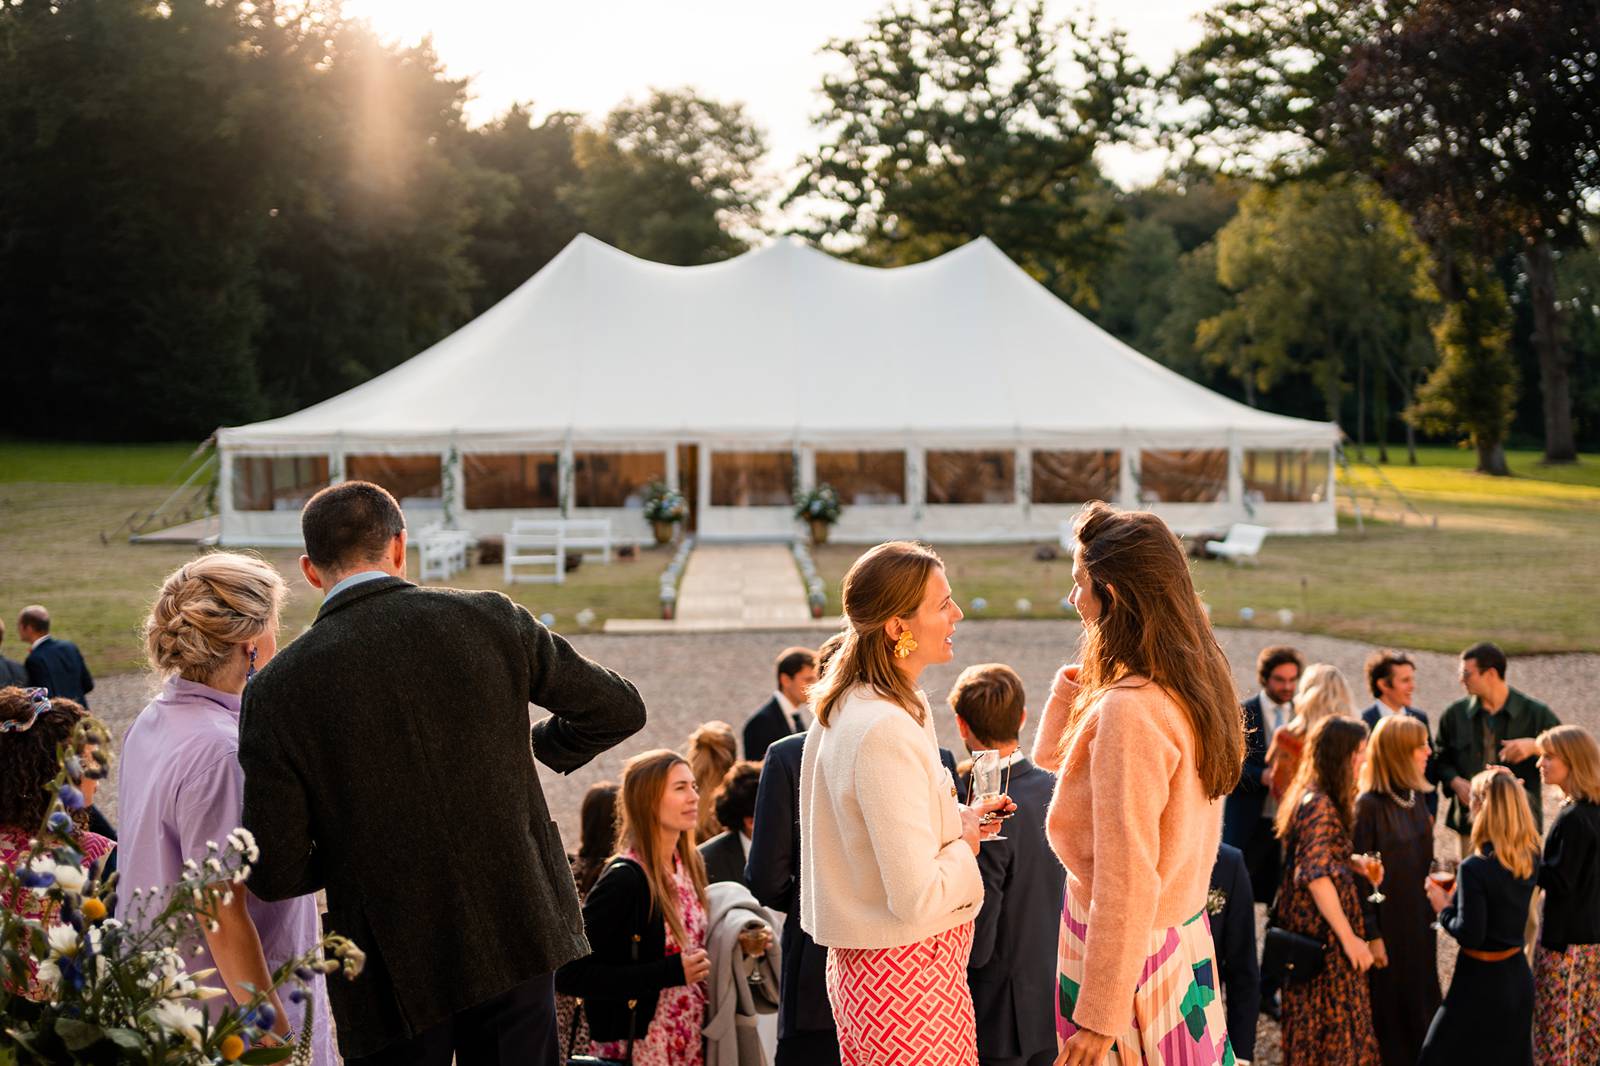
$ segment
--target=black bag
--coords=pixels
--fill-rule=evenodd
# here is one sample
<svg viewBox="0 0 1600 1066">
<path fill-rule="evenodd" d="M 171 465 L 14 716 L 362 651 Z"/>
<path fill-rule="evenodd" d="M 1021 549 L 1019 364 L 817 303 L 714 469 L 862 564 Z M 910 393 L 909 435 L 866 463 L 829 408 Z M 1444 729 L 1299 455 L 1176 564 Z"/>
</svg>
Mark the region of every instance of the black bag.
<svg viewBox="0 0 1600 1066">
<path fill-rule="evenodd" d="M 1285 891 L 1285 884 L 1281 882 L 1269 911 L 1260 970 L 1262 983 L 1275 982 L 1278 988 L 1308 982 L 1323 972 L 1331 946 L 1322 940 L 1283 928 L 1279 923 L 1279 911 Z M 1296 843 L 1292 841 L 1285 866 L 1285 879 L 1293 879 L 1296 854 Z"/>
<path fill-rule="evenodd" d="M 570 1055 L 566 1061 L 566 1066 L 628 1066 L 633 1062 L 632 1055 L 636 1029 L 637 1001 L 632 999 L 629 1003 L 630 1012 L 625 1060 L 618 1060 L 588 1055 Z M 649 918 L 649 898 L 647 894 L 646 901 L 646 912 L 643 920 L 639 922 L 632 936 L 631 958 L 634 963 L 638 961 L 643 925 Z M 569 1048 L 576 1039 L 580 1014 L 585 1009 L 583 1000 L 579 997 L 568 1040 Z M 613 865 L 626 864 L 634 866 L 639 865 L 626 858 L 613 859 Z"/>
</svg>

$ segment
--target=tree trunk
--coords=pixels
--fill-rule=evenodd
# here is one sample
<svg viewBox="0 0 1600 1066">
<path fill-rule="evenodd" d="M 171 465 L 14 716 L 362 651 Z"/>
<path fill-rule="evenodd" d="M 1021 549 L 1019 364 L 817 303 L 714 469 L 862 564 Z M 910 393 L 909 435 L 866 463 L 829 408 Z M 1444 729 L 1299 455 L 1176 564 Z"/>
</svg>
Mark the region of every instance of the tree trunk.
<svg viewBox="0 0 1600 1066">
<path fill-rule="evenodd" d="M 1570 379 L 1571 355 L 1564 348 L 1560 334 L 1560 315 L 1557 297 L 1554 252 L 1548 239 L 1541 236 L 1523 256 L 1528 273 L 1530 297 L 1534 321 L 1533 343 L 1539 359 L 1540 379 L 1545 435 L 1545 463 L 1569 463 L 1577 460 L 1573 421 Z"/>
<path fill-rule="evenodd" d="M 1419 465 L 1417 450 L 1415 428 L 1409 418 L 1404 418 L 1403 422 L 1405 429 L 1405 440 L 1408 458 L 1408 465 L 1413 466 Z M 1403 396 L 1404 410 L 1409 411 L 1415 401 L 1415 388 L 1407 388 Z"/>
<path fill-rule="evenodd" d="M 1480 441 L 1476 444 L 1478 456 L 1477 472 L 1498 476 L 1509 476 L 1510 472 L 1506 461 L 1503 442 L 1488 443 Z"/>
<path fill-rule="evenodd" d="M 1358 359 L 1356 391 L 1356 418 L 1357 436 L 1356 443 L 1357 457 L 1365 462 L 1366 424 L 1366 365 L 1364 359 Z"/>
</svg>

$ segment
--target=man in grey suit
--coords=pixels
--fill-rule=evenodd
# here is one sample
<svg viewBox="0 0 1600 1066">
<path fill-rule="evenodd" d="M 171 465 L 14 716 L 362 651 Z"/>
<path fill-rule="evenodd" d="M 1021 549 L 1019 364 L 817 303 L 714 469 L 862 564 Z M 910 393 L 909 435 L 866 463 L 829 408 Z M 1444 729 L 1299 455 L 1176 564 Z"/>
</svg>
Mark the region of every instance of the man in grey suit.
<svg viewBox="0 0 1600 1066">
<path fill-rule="evenodd" d="M 565 774 L 642 728 L 646 708 L 631 682 L 586 659 L 502 594 L 419 587 L 406 580 L 406 537 L 402 513 L 389 492 L 366 482 L 344 482 L 318 492 L 302 511 L 303 573 L 327 597 L 310 629 L 287 646 L 248 683 L 243 696 L 239 757 L 244 773 L 243 825 L 254 833 L 261 853 L 247 885 L 261 899 L 276 900 L 326 889 L 326 929 L 348 936 L 367 954 L 366 969 L 358 979 L 330 981 L 329 994 L 343 1057 L 350 1064 L 465 1065 L 557 1062 L 552 971 L 589 951 L 559 831 L 549 815 L 534 760 Z M 530 727 L 530 701 L 552 713 Z"/>
<path fill-rule="evenodd" d="M 1050 849 L 1044 822 L 1056 781 L 1055 775 L 1032 764 L 1019 749 L 1019 735 L 1026 716 L 1024 688 L 1016 672 L 1004 664 L 981 664 L 962 671 L 948 697 L 968 752 L 996 751 L 1007 769 L 1002 773 L 1004 789 L 1017 808 L 1000 838 L 985 841 L 977 857 L 984 888 L 984 901 L 975 923 L 968 975 L 977 1021 L 977 1044 L 981 1066 L 1047 1066 L 1057 1058 L 1057 1038 L 1050 1006 L 1055 1000 L 1058 938 L 1066 872 Z"/>
</svg>

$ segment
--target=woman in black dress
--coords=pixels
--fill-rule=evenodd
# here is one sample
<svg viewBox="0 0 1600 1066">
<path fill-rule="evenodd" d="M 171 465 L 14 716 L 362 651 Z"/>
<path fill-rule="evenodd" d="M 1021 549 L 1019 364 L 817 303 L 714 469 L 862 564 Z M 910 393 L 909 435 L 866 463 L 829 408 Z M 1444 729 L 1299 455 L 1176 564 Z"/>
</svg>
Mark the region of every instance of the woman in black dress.
<svg viewBox="0 0 1600 1066">
<path fill-rule="evenodd" d="M 1534 952 L 1535 1008 L 1534 1047 L 1536 1066 L 1590 1066 L 1600 1062 L 1600 743 L 1582 727 L 1566 724 L 1539 735 L 1539 768 L 1545 784 L 1559 787 L 1566 799 L 1550 830 L 1539 875 L 1544 901 L 1539 943 Z"/>
<path fill-rule="evenodd" d="M 1368 974 L 1374 1025 L 1384 1066 L 1415 1066 L 1429 1025 L 1441 1003 L 1436 938 L 1431 926 L 1434 915 L 1424 890 L 1433 850 L 1433 823 L 1426 806 L 1425 766 L 1430 752 L 1426 725 L 1411 717 L 1397 714 L 1379 721 L 1369 741 L 1367 760 L 1361 776 L 1362 790 L 1356 801 L 1353 846 L 1358 853 L 1381 854 L 1383 900 L 1376 904 L 1376 930 L 1368 930 L 1378 962 Z"/>
<path fill-rule="evenodd" d="M 1524 935 L 1540 860 L 1540 839 L 1522 783 L 1501 767 L 1477 773 L 1471 782 L 1474 816 L 1470 845 L 1473 853 L 1461 863 L 1455 885 L 1448 891 L 1428 879 L 1425 890 L 1443 928 L 1458 941 L 1461 949 L 1450 988 L 1426 1035 L 1418 1066 L 1459 1066 L 1464 1063 L 1493 1063 L 1497 1066 L 1528 1066 L 1532 1065 L 1533 979 L 1524 950 Z"/>
</svg>

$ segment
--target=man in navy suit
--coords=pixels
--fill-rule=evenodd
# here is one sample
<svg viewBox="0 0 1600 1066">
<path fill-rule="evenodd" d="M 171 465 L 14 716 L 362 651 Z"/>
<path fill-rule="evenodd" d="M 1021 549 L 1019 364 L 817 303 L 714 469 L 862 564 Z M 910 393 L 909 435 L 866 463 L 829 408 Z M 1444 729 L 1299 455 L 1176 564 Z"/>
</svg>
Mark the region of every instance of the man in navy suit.
<svg viewBox="0 0 1600 1066">
<path fill-rule="evenodd" d="M 1225 801 L 1223 819 L 1223 841 L 1241 850 L 1250 876 L 1253 898 L 1270 904 L 1278 885 L 1281 860 L 1272 821 L 1277 809 L 1265 780 L 1267 747 L 1275 730 L 1289 722 L 1293 716 L 1293 698 L 1305 663 L 1297 650 L 1287 646 L 1269 646 L 1260 652 L 1256 666 L 1261 692 L 1242 703 L 1246 745 L 1245 758 L 1239 783 Z"/>
<path fill-rule="evenodd" d="M 70 699 L 87 708 L 87 696 L 94 686 L 94 681 L 80 652 L 74 644 L 50 636 L 50 615 L 44 606 L 33 605 L 24 608 L 19 617 L 18 632 L 21 640 L 31 646 L 24 664 L 30 685 L 47 689 L 52 697 Z"/>
<path fill-rule="evenodd" d="M 807 701 L 810 688 L 817 678 L 816 654 L 809 649 L 792 646 L 781 653 L 776 662 L 776 689 L 768 701 L 748 718 L 743 729 L 744 759 L 751 761 L 762 761 L 769 746 L 783 737 L 803 732 L 809 724 L 802 715 L 801 709 Z"/>
<path fill-rule="evenodd" d="M 1371 731 L 1384 718 L 1399 714 L 1410 716 L 1429 728 L 1430 750 L 1432 742 L 1432 733 L 1427 715 L 1410 705 L 1415 692 L 1415 664 L 1404 653 L 1382 648 L 1368 656 L 1364 667 L 1370 690 L 1376 701 L 1361 713 L 1361 719 Z M 1431 749 L 1425 776 L 1429 784 L 1437 784 L 1438 778 Z M 1438 791 L 1430 791 L 1425 798 L 1430 815 L 1437 817 Z"/>
<path fill-rule="evenodd" d="M 1260 982 L 1253 897 L 1243 855 L 1238 849 L 1224 843 L 1219 845 L 1219 852 L 1211 875 L 1207 909 L 1218 964 L 1220 983 L 1225 992 L 1227 1033 L 1235 1055 L 1241 1063 L 1253 1059 L 1260 998 Z"/>
<path fill-rule="evenodd" d="M 1019 749 L 1019 735 L 1026 718 L 1024 688 L 1016 672 L 1004 664 L 981 664 L 962 671 L 948 697 L 968 752 L 996 751 L 1003 766 L 1002 786 L 1017 807 L 1002 836 L 984 843 L 977 857 L 984 886 L 984 901 L 976 920 L 967 973 L 977 1021 L 977 1041 L 981 1066 L 1048 1066 L 1056 1058 L 1057 1040 L 1051 1006 L 1055 996 L 1058 936 L 1065 872 L 1051 851 L 1045 832 L 1045 818 L 1056 780 L 1054 775 L 1033 765 Z"/>
</svg>

